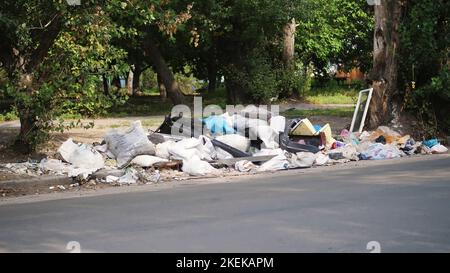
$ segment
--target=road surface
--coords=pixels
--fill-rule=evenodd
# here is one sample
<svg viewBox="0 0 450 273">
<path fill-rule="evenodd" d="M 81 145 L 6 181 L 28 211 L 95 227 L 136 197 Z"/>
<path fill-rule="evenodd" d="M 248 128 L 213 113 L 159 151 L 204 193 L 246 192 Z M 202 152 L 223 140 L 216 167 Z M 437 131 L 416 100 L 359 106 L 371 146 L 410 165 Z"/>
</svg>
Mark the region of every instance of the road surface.
<svg viewBox="0 0 450 273">
<path fill-rule="evenodd" d="M 0 252 L 67 252 L 66 246 L 69 241 L 78 241 L 83 252 L 288 252 L 366 252 L 367 242 L 378 241 L 382 252 L 450 252 L 450 155 L 438 157 L 398 160 L 351 169 L 327 169 L 323 171 L 308 173 L 297 172 L 259 176 L 234 183 L 224 183 L 179 187 L 158 191 L 134 192 L 19 204 L 0 205 Z"/>
</svg>

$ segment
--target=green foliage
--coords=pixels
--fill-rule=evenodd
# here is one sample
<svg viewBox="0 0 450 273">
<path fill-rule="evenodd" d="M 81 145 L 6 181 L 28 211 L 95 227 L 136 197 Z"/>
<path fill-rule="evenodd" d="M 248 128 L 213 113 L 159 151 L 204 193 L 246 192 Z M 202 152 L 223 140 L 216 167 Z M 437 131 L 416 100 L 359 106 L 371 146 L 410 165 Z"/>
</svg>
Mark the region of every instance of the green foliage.
<svg viewBox="0 0 450 273">
<path fill-rule="evenodd" d="M 420 1 L 411 1 L 407 7 L 405 19 L 402 23 L 400 30 L 401 47 L 399 55 L 399 88 L 402 95 L 404 95 L 406 108 L 415 114 L 421 123 L 428 136 L 434 136 L 438 131 L 450 133 L 449 109 L 450 99 L 450 87 L 448 61 L 450 57 L 450 24 L 448 19 L 450 15 L 450 2 L 442 0 L 422 0 Z"/>
<path fill-rule="evenodd" d="M 17 120 L 18 118 L 18 112 L 16 108 L 14 107 L 13 109 L 3 114 L 0 114 L 0 122 L 7 121 Z"/>
<path fill-rule="evenodd" d="M 439 131 L 444 132 L 450 132 L 450 109 L 448 105 L 450 102 L 450 67 L 448 66 L 440 72 L 438 76 L 432 78 L 430 83 L 421 87 L 414 92 L 411 99 L 408 103 L 408 108 L 416 113 L 423 128 L 426 133 L 426 137 L 434 137 Z"/>
</svg>

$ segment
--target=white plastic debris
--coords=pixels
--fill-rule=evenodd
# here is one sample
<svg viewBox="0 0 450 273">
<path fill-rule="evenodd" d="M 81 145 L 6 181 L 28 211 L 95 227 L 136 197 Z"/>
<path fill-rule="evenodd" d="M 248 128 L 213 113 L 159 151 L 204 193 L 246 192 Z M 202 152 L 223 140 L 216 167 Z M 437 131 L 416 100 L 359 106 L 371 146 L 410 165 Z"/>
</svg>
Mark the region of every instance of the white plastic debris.
<svg viewBox="0 0 450 273">
<path fill-rule="evenodd" d="M 141 121 L 136 121 L 132 123 L 132 127 L 126 132 L 119 132 L 118 130 L 114 129 L 107 133 L 105 140 L 109 151 L 115 156 L 119 168 L 123 168 L 125 166 L 135 157 L 139 155 L 155 155 L 155 145 L 149 141 L 145 132 L 141 125 Z"/>
<path fill-rule="evenodd" d="M 200 136 L 198 139 L 194 138 L 187 138 L 177 142 L 173 145 L 168 147 L 168 151 L 173 159 L 184 160 L 189 160 L 195 156 L 199 157 L 202 160 L 211 160 L 215 157 L 216 151 L 213 146 L 209 139 L 204 136 Z"/>
<path fill-rule="evenodd" d="M 257 135 L 263 142 L 263 146 L 266 148 L 271 149 L 275 149 L 279 147 L 278 138 L 279 134 L 273 129 L 269 126 L 259 126 L 256 128 L 257 134 Z"/>
<path fill-rule="evenodd" d="M 109 175 L 105 177 L 105 182 L 108 183 L 113 183 L 118 181 L 119 179 L 119 177 L 111 175 Z"/>
<path fill-rule="evenodd" d="M 248 150 L 250 146 L 250 139 L 247 138 L 243 136 L 236 134 L 227 134 L 229 135 L 224 135 L 216 137 L 215 139 L 226 144 L 239 150 L 244 152 L 248 151 Z"/>
<path fill-rule="evenodd" d="M 39 167 L 42 171 L 47 172 L 51 172 L 55 174 L 62 175 L 67 174 L 71 169 L 69 165 L 65 163 L 64 163 L 60 160 L 43 158 L 39 164 Z"/>
<path fill-rule="evenodd" d="M 351 144 L 348 144 L 343 147 L 337 148 L 329 151 L 328 155 L 332 154 L 341 153 L 344 158 L 354 161 L 358 161 L 359 159 L 358 155 L 359 155 L 358 151 L 357 151 L 356 147 Z"/>
<path fill-rule="evenodd" d="M 131 164 L 134 164 L 144 168 L 153 166 L 156 163 L 162 162 L 166 162 L 169 160 L 153 156 L 147 155 L 141 155 L 136 157 L 131 161 Z"/>
<path fill-rule="evenodd" d="M 91 147 L 85 144 L 76 145 L 70 137 L 69 139 L 60 146 L 58 150 L 62 157 L 66 162 L 71 163 L 73 167 L 86 169 L 95 171 L 104 167 L 104 161 L 102 155 L 98 151 Z"/>
<path fill-rule="evenodd" d="M 132 168 L 128 168 L 126 171 L 125 175 L 121 176 L 116 182 L 122 184 L 135 184 L 139 178 L 136 170 Z"/>
<path fill-rule="evenodd" d="M 299 152 L 295 154 L 291 154 L 292 156 L 288 159 L 290 163 L 289 167 L 292 168 L 307 168 L 312 167 L 315 161 L 317 156 L 313 153 L 307 152 Z"/>
<path fill-rule="evenodd" d="M 160 181 L 161 177 L 160 171 L 159 170 L 155 170 L 155 171 L 149 178 L 150 181 L 154 183 L 158 183 Z"/>
<path fill-rule="evenodd" d="M 321 152 L 317 152 L 319 153 L 316 153 L 316 158 L 314 162 L 314 165 L 318 166 L 322 166 L 328 163 L 330 159 L 328 156 L 329 155 L 325 155 Z"/>
<path fill-rule="evenodd" d="M 277 117 L 272 117 L 270 120 L 270 126 L 274 131 L 278 133 L 280 132 L 284 132 L 286 123 L 286 118 L 282 116 L 275 116 Z"/>
<path fill-rule="evenodd" d="M 273 171 L 280 170 L 284 170 L 289 169 L 290 164 L 285 154 L 281 154 L 276 156 L 270 160 L 262 164 L 257 170 L 259 172 Z"/>
<path fill-rule="evenodd" d="M 235 163 L 235 169 L 241 172 L 248 172 L 257 168 L 257 166 L 250 161 L 246 160 L 242 160 Z"/>
<path fill-rule="evenodd" d="M 175 143 L 174 141 L 170 140 L 165 142 L 157 144 L 155 150 L 155 155 L 160 158 L 169 159 L 170 155 L 168 149 L 170 147 L 174 145 Z"/>
<path fill-rule="evenodd" d="M 226 159 L 230 159 L 234 158 L 231 154 L 222 149 L 218 147 L 215 147 L 216 153 L 217 160 L 218 159 L 222 159 L 220 160 Z"/>
<path fill-rule="evenodd" d="M 218 172 L 218 170 L 211 166 L 208 162 L 204 161 L 203 161 L 196 155 L 191 158 L 183 161 L 182 171 L 190 175 L 195 176 L 203 176 L 207 174 L 216 173 Z"/>
<path fill-rule="evenodd" d="M 439 144 L 437 145 L 436 145 L 431 148 L 431 152 L 435 154 L 444 153 L 446 153 L 448 150 L 449 149 L 444 146 L 440 144 Z"/>
</svg>

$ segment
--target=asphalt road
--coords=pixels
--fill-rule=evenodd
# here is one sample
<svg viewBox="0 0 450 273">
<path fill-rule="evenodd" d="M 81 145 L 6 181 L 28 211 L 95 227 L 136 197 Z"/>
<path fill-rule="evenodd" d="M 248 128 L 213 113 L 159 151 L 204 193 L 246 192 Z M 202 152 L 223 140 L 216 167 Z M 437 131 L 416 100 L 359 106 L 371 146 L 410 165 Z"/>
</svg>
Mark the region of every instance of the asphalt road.
<svg viewBox="0 0 450 273">
<path fill-rule="evenodd" d="M 181 187 L 159 191 L 126 193 L 22 204 L 0 205 L 0 252 L 13 252 L 67 252 L 66 245 L 70 240 L 80 242 L 81 251 L 118 252 L 329 252 L 368 252 L 365 247 L 370 240 L 379 242 L 382 252 L 450 252 L 450 156 L 423 160 L 407 160 L 353 169 L 326 169 L 320 172 L 261 176 L 237 183 L 226 183 Z"/>
</svg>

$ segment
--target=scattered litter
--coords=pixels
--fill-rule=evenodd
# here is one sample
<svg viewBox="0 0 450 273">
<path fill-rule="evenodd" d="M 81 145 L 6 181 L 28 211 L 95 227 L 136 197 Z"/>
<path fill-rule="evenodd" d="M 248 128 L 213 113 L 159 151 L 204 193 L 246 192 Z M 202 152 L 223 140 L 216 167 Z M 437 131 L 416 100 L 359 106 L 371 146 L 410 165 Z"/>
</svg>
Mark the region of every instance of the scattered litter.
<svg viewBox="0 0 450 273">
<path fill-rule="evenodd" d="M 314 162 L 314 165 L 318 166 L 322 166 L 327 164 L 328 163 L 330 159 L 328 155 L 324 155 L 323 153 L 319 152 L 317 153 L 316 154 L 316 158 Z"/>
<path fill-rule="evenodd" d="M 117 179 L 119 180 L 115 181 L 120 184 L 134 184 L 136 183 L 138 179 L 138 175 L 136 170 L 132 168 L 128 168 L 126 171 L 125 175 L 122 176 Z"/>
<path fill-rule="evenodd" d="M 242 160 L 235 163 L 235 169 L 241 172 L 248 172 L 257 168 L 257 166 L 250 161 L 246 160 Z"/>
<path fill-rule="evenodd" d="M 372 160 L 391 159 L 401 157 L 401 151 L 397 148 L 395 146 L 387 144 L 386 145 L 379 143 L 374 143 L 376 144 L 371 144 L 368 149 L 364 152 L 360 154 L 360 159 L 365 160 Z"/>
<path fill-rule="evenodd" d="M 289 120 L 282 116 L 276 115 L 259 107 L 247 107 L 242 111 L 204 118 L 203 123 L 207 130 L 198 137 L 192 137 L 192 128 L 184 128 L 181 136 L 169 135 L 176 121 L 184 117 L 167 117 L 157 131 L 147 135 L 139 121 L 133 122 L 130 129 L 124 133 L 113 129 L 106 134 L 104 142 L 91 145 L 75 143 L 70 137 L 59 147 L 57 159 L 44 157 L 40 162 L 30 160 L 26 162 L 16 163 L 0 164 L 0 168 L 19 174 L 38 176 L 46 174 L 74 177 L 79 183 L 72 183 L 69 188 L 78 187 L 82 181 L 88 186 L 94 186 L 98 183 L 108 183 L 112 185 L 127 185 L 139 183 L 149 184 L 158 183 L 162 181 L 185 180 L 191 176 L 222 175 L 255 172 L 263 172 L 337 164 L 360 160 L 374 160 L 389 159 L 418 154 L 447 153 L 448 149 L 435 138 L 424 141 L 416 141 L 409 135 L 403 135 L 386 126 L 380 126 L 374 131 L 362 131 L 357 123 L 354 132 L 345 129 L 338 135 L 333 135 L 330 124 L 313 124 L 308 118 L 300 118 Z M 48 187 L 53 189 L 66 190 L 63 185 Z"/>
</svg>

